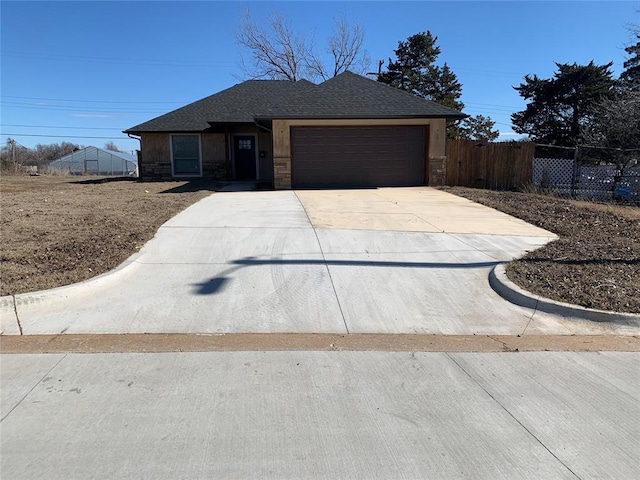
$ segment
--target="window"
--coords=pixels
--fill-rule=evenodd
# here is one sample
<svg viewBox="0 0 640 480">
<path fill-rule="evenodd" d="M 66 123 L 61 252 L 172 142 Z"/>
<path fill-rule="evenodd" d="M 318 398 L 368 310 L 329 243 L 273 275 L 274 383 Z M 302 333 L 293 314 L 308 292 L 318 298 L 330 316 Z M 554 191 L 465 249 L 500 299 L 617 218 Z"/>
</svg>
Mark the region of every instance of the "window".
<svg viewBox="0 0 640 480">
<path fill-rule="evenodd" d="M 196 176 L 200 175 L 200 140 L 198 135 L 172 135 L 172 151 L 173 173 L 175 175 Z"/>
<path fill-rule="evenodd" d="M 250 139 L 239 139 L 238 142 L 238 148 L 241 150 L 251 150 L 252 148 L 252 140 Z"/>
</svg>

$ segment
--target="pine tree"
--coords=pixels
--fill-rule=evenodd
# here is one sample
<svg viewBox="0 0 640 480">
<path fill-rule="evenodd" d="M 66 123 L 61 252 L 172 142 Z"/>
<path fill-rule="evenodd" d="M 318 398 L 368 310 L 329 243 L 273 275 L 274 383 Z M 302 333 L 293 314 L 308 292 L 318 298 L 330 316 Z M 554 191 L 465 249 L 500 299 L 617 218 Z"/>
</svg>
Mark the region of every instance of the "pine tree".
<svg viewBox="0 0 640 480">
<path fill-rule="evenodd" d="M 640 34 L 636 34 L 636 39 L 638 40 L 636 43 L 625 48 L 625 52 L 629 55 L 628 59 L 623 63 L 625 69 L 620 76 L 620 81 L 623 88 L 640 89 Z"/>
<path fill-rule="evenodd" d="M 441 52 L 440 47 L 436 44 L 437 38 L 428 31 L 409 36 L 407 40 L 398 42 L 398 47 L 395 51 L 396 61 L 388 60 L 387 71 L 378 75 L 378 81 L 457 110 L 464 108 L 464 104 L 459 100 L 462 93 L 462 86 L 449 66 L 445 63 L 441 66 L 434 64 Z"/>
<path fill-rule="evenodd" d="M 534 142 L 566 146 L 575 146 L 580 142 L 580 130 L 588 121 L 594 105 L 600 100 L 609 98 L 613 95 L 616 82 L 613 78 L 610 68 L 613 64 L 597 65 L 592 61 L 586 65 L 556 63 L 558 70 L 551 79 L 542 79 L 535 75 L 525 75 L 525 82 L 514 88 L 528 103 L 525 110 L 511 114 L 514 132 L 529 135 Z"/>
<path fill-rule="evenodd" d="M 460 134 L 460 138 L 474 140 L 485 140 L 492 141 L 497 139 L 500 131 L 494 130 L 495 122 L 489 117 L 480 114 L 473 117 L 469 117 L 462 120 L 459 128 Z"/>
</svg>

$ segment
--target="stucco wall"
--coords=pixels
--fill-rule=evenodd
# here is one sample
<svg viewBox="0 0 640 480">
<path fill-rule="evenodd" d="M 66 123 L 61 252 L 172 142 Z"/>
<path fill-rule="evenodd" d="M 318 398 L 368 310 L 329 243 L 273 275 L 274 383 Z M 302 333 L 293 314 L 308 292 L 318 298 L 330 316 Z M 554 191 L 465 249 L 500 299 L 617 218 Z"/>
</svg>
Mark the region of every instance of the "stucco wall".
<svg viewBox="0 0 640 480">
<path fill-rule="evenodd" d="M 279 189 L 288 189 L 292 188 L 291 177 L 291 150 L 290 127 L 295 126 L 364 126 L 387 125 L 427 125 L 428 138 L 426 140 L 427 145 L 425 178 L 429 178 L 428 185 L 437 185 L 444 181 L 446 170 L 446 158 L 445 154 L 446 140 L 446 119 L 334 119 L 330 120 L 273 120 L 273 156 L 274 188 Z"/>
</svg>

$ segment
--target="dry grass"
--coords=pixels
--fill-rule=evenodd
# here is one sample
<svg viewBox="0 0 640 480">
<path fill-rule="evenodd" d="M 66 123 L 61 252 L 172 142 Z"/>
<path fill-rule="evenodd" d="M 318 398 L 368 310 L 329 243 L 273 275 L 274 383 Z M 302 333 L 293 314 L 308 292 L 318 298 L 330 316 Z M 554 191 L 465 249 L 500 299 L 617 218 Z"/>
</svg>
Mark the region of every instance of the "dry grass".
<svg viewBox="0 0 640 480">
<path fill-rule="evenodd" d="M 1 295 L 15 294 L 51 288 L 84 280 L 105 272 L 117 266 L 153 237 L 160 225 L 188 206 L 210 194 L 220 185 L 174 182 L 140 183 L 133 179 L 113 179 L 59 176 L 1 176 L 0 181 L 0 260 Z M 588 307 L 627 312 L 640 312 L 640 208 L 579 202 L 525 193 L 497 192 L 456 187 L 448 191 L 516 216 L 559 235 L 560 239 L 510 264 L 506 272 L 512 280 L 524 288 L 547 297 Z"/>
<path fill-rule="evenodd" d="M 559 235 L 559 239 L 509 264 L 507 274 L 510 279 L 525 289 L 548 298 L 593 308 L 625 312 L 640 312 L 640 208 L 610 204 L 600 204 L 569 200 L 529 193 L 500 192 L 454 187 L 445 190 L 517 217 Z"/>
<path fill-rule="evenodd" d="M 37 176 L 1 176 L 0 181 L 0 241 L 2 245 L 0 260 L 1 295 L 16 294 L 62 286 L 87 279 L 113 269 L 153 237 L 160 225 L 191 204 L 211 194 L 215 185 L 191 184 L 184 182 L 157 182 L 143 183 L 127 178 L 78 177 L 41 175 Z"/>
</svg>

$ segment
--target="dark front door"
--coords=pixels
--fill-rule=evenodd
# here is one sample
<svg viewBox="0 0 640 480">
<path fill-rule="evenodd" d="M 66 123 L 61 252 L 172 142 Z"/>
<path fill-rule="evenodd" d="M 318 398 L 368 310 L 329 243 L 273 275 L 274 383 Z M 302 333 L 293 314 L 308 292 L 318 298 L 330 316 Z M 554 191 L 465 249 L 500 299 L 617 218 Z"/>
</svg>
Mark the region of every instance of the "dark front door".
<svg viewBox="0 0 640 480">
<path fill-rule="evenodd" d="M 236 180 L 256 180 L 256 153 L 255 136 L 234 136 L 234 150 L 235 176 Z"/>
</svg>

